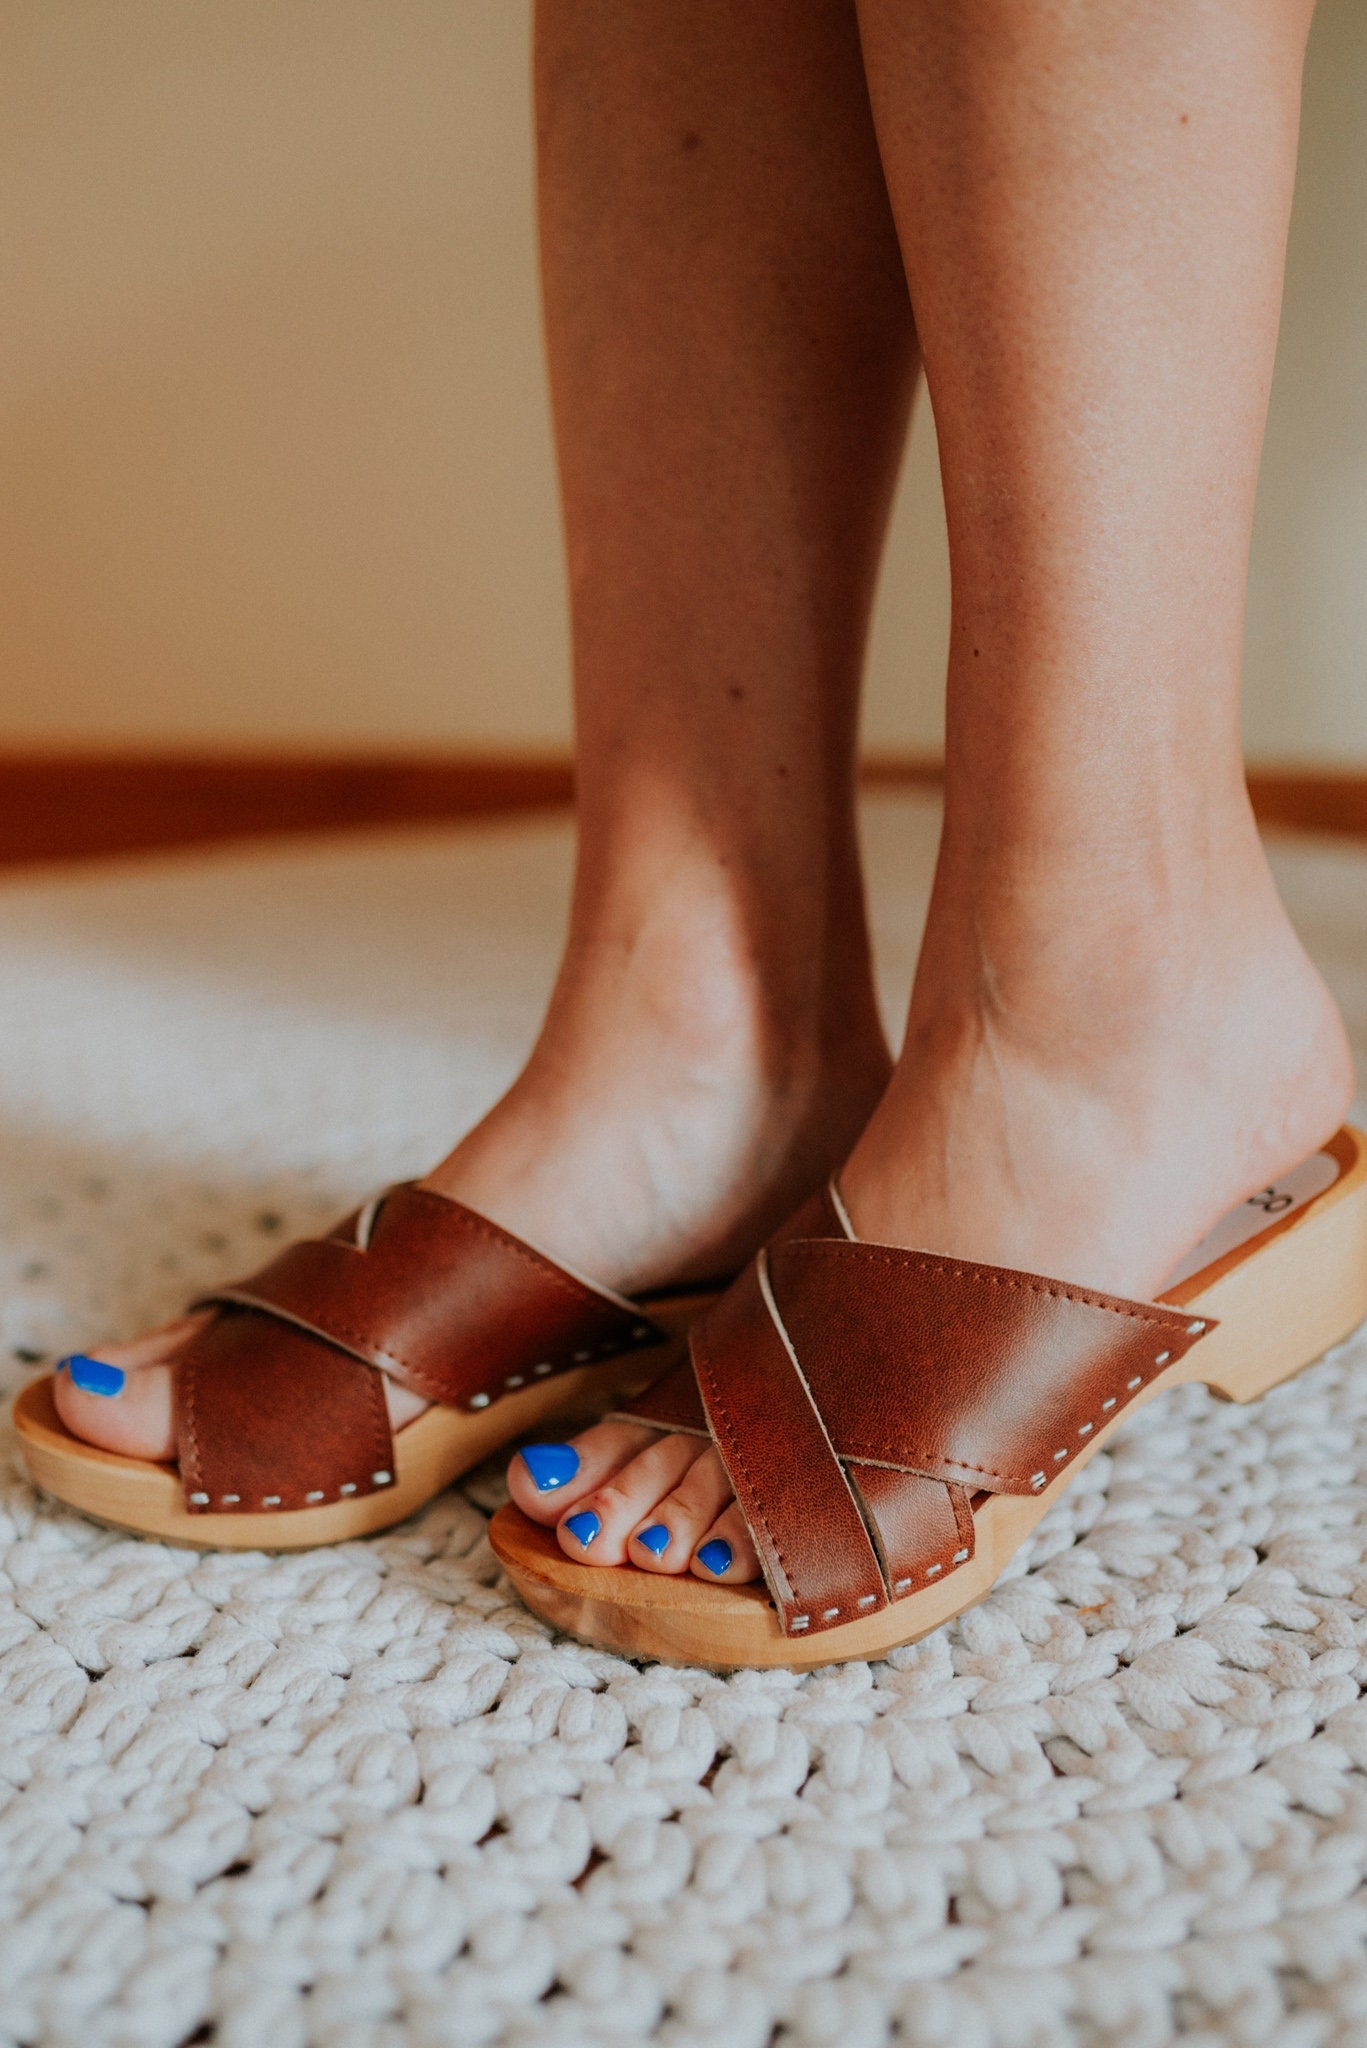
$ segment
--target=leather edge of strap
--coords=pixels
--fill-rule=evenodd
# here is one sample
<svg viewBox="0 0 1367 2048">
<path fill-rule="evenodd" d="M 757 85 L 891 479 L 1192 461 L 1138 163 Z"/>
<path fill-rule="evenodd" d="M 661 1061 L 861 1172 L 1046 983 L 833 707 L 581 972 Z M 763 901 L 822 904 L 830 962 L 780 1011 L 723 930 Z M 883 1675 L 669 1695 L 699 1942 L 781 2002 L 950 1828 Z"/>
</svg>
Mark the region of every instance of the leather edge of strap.
<svg viewBox="0 0 1367 2048">
<path fill-rule="evenodd" d="M 290 1328 L 283 1353 L 263 1344 L 248 1312 L 214 1320 L 191 1340 L 177 1362 L 175 1411 L 178 1465 L 187 1510 L 190 1514 L 288 1512 L 384 1490 L 395 1483 L 394 1443 L 381 1378 L 372 1367 Z"/>
<path fill-rule="evenodd" d="M 712 1435 L 748 1527 L 785 1634 L 804 1634 L 872 1613 L 889 1602 L 881 1564 L 856 1493 L 833 1446 L 778 1313 L 768 1281 L 767 1252 L 762 1250 L 735 1289 L 690 1331 L 690 1345 L 698 1387 Z M 785 1406 L 788 1429 L 783 1456 L 808 1459 L 800 1505 L 784 1486 L 771 1496 L 765 1477 L 754 1472 L 757 1433 L 772 1427 Z M 709 1349 L 720 1322 L 728 1344 L 746 1346 L 748 1371 L 728 1387 Z"/>
<path fill-rule="evenodd" d="M 492 1375 L 489 1382 L 453 1396 L 420 1359 L 404 1356 L 384 1340 L 384 1329 L 353 1328 L 340 1319 L 310 1316 L 307 1283 L 301 1304 L 298 1283 L 289 1266 L 316 1249 L 332 1258 L 356 1258 L 362 1274 L 385 1209 L 393 1197 L 410 1206 L 532 1268 L 540 1281 L 575 1308 L 616 1327 L 611 1342 L 590 1343 L 585 1356 L 583 1335 L 567 1334 L 562 1346 L 548 1341 L 541 1348 L 554 1355 L 528 1369 L 535 1377 L 548 1378 L 609 1356 L 668 1343 L 670 1333 L 650 1314 L 650 1308 L 600 1286 L 556 1261 L 466 1204 L 410 1181 L 396 1184 L 320 1238 L 295 1240 L 247 1278 L 206 1290 L 191 1303 L 191 1309 L 229 1307 L 249 1309 L 291 1327 L 383 1373 L 427 1399 L 452 1406 L 484 1409 L 518 1389 L 527 1377 L 519 1372 Z"/>
</svg>

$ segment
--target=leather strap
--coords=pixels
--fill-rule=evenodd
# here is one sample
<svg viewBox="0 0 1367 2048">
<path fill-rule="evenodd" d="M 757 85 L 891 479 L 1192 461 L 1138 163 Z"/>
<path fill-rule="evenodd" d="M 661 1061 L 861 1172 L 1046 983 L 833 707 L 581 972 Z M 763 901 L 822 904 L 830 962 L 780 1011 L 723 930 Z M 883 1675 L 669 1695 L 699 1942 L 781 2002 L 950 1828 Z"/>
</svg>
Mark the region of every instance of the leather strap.
<svg viewBox="0 0 1367 2048">
<path fill-rule="evenodd" d="M 694 1330 L 692 1359 L 709 1426 L 776 1600 L 794 1632 L 856 1618 L 887 1604 L 880 1566 L 851 1487 L 774 1308 L 768 1281 L 768 1255 L 764 1251 Z M 743 1358 L 743 1371 L 722 1371 L 719 1361 Z M 790 1475 L 788 1485 L 773 1483 L 780 1470 Z"/>
<path fill-rule="evenodd" d="M 710 1437 L 708 1423 L 691 1357 L 686 1352 L 627 1406 L 611 1412 L 605 1419 L 644 1422 L 663 1431 Z"/>
<path fill-rule="evenodd" d="M 293 1243 L 251 1278 L 213 1291 L 195 1306 L 229 1303 L 254 1308 L 299 1326 L 395 1378 L 429 1401 L 482 1408 L 526 1382 L 664 1339 L 664 1333 L 640 1309 L 591 1286 L 462 1203 L 410 1183 L 389 1190 L 376 1209 L 364 1242 L 335 1236 Z"/>
<path fill-rule="evenodd" d="M 1015 1493 L 1038 1492 L 1084 1448 L 1088 1437 L 1185 1352 L 1209 1326 L 1179 1310 L 1138 1303 L 1015 1271 L 869 1243 L 810 1242 L 775 1245 L 770 1258 L 775 1297 L 810 1385 L 842 1456 L 913 1470 L 975 1489 Z"/>
<path fill-rule="evenodd" d="M 1070 1465 L 1092 1437 L 1215 1325 L 1174 1308 L 1130 1301 L 1033 1275 L 850 1239 L 783 1237 L 693 1329 L 691 1346 L 698 1391 L 692 1409 L 677 1369 L 625 1413 L 660 1426 L 687 1426 L 666 1418 L 703 1411 L 730 1475 L 786 1631 L 803 1633 L 837 1625 L 959 1568 L 973 1555 L 971 1491 L 1039 1492 Z"/>
<path fill-rule="evenodd" d="M 180 1469 L 191 1512 L 245 1512 L 305 1506 L 376 1490 L 392 1483 L 394 1461 L 381 1372 L 430 1400 L 479 1410 L 532 1381 L 665 1340 L 666 1333 L 639 1306 L 594 1287 L 462 1204 L 411 1183 L 398 1186 L 321 1238 L 292 1244 L 252 1277 L 206 1294 L 193 1305 L 221 1311 L 188 1346 L 176 1378 Z"/>
<path fill-rule="evenodd" d="M 866 1464 L 848 1464 L 849 1478 L 869 1520 L 891 1599 L 903 1597 L 934 1567 L 934 1577 L 956 1568 L 974 1554 L 975 1536 L 970 1498 L 965 1488 L 889 1467 Z"/>
<path fill-rule="evenodd" d="M 377 1491 L 393 1484 L 394 1458 L 382 1378 L 371 1368 L 292 1327 L 245 1310 L 229 1310 L 214 1318 L 181 1355 L 176 1375 L 179 1468 L 190 1512 L 242 1513 L 303 1508 Z"/>
<path fill-rule="evenodd" d="M 625 1409 L 615 1411 L 606 1418 L 645 1422 L 666 1431 L 707 1437 L 711 1434 L 690 1356 L 685 1353 Z M 781 1228 L 770 1244 L 776 1245 L 791 1238 L 852 1238 L 852 1232 L 832 1181 L 817 1189 Z"/>
</svg>

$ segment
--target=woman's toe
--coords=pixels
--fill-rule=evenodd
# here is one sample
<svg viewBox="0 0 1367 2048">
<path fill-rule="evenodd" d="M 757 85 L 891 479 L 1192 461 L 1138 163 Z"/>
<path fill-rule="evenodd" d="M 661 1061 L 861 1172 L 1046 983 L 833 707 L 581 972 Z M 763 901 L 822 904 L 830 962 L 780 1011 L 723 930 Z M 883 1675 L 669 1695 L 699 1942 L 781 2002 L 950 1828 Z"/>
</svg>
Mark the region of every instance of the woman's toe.
<svg viewBox="0 0 1367 2048">
<path fill-rule="evenodd" d="M 671 1492 L 651 1507 L 633 1531 L 628 1548 L 629 1560 L 643 1570 L 680 1576 L 688 1572 L 695 1547 L 717 1520 L 731 1499 L 731 1486 L 718 1452 L 710 1444 L 694 1459 Z"/>
<path fill-rule="evenodd" d="M 212 1318 L 214 1310 L 202 1310 L 181 1316 L 130 1341 L 114 1345 L 100 1345 L 94 1355 L 100 1360 L 126 1372 L 140 1369 L 146 1366 L 170 1363 L 184 1347 Z M 71 1362 L 65 1359 L 59 1362 L 58 1371 Z M 76 1353 L 71 1356 L 78 1359 L 86 1354 Z"/>
<path fill-rule="evenodd" d="M 205 1326 L 213 1311 L 202 1311 L 180 1317 L 125 1344 L 99 1346 L 93 1353 L 76 1352 L 58 1363 L 54 1384 L 54 1400 L 60 1419 L 71 1433 L 103 1450 L 161 1461 L 175 1459 L 176 1445 L 171 1364 L 187 1342 Z"/>
<path fill-rule="evenodd" d="M 702 1449 L 699 1438 L 655 1434 L 638 1454 L 619 1466 L 599 1484 L 584 1491 L 561 1515 L 556 1532 L 563 1551 L 576 1561 L 608 1566 L 627 1563 L 634 1553 L 628 1548 L 634 1530 L 649 1523 L 660 1505 L 674 1491 Z"/>
<path fill-rule="evenodd" d="M 629 1463 L 642 1449 L 659 1440 L 657 1431 L 624 1422 L 601 1422 L 569 1440 L 526 1445 L 510 1462 L 507 1476 L 510 1498 L 529 1518 L 544 1526 L 552 1526 L 564 1516 L 566 1509 Z"/>
<path fill-rule="evenodd" d="M 127 1347 L 106 1347 L 99 1357 L 76 1353 L 59 1364 L 54 1385 L 54 1400 L 60 1419 L 72 1434 L 101 1449 L 124 1455 L 163 1461 L 175 1458 L 176 1450 L 171 1366 L 163 1363 L 127 1364 L 119 1362 Z"/>
<path fill-rule="evenodd" d="M 733 1501 L 705 1532 L 693 1552 L 691 1566 L 694 1575 L 710 1583 L 738 1584 L 756 1581 L 761 1575 L 759 1562 L 747 1526 L 739 1509 Z"/>
</svg>

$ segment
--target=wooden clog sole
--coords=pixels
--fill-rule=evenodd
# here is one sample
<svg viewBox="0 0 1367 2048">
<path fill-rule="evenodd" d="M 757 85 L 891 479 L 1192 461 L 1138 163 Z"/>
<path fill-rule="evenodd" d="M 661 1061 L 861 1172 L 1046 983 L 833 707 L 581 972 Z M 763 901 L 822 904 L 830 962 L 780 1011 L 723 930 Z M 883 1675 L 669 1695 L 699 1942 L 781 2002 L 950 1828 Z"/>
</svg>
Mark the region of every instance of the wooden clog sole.
<svg viewBox="0 0 1367 2048">
<path fill-rule="evenodd" d="M 691 1576 L 660 1576 L 631 1567 L 603 1568 L 577 1563 L 563 1554 L 552 1530 L 536 1526 L 513 1505 L 499 1510 L 490 1527 L 492 1546 L 525 1603 L 534 1613 L 568 1633 L 629 1656 L 705 1666 L 807 1668 L 848 1659 L 874 1659 L 921 1637 L 983 1597 L 1073 1475 L 1144 1401 L 1185 1381 L 1204 1381 L 1220 1397 L 1250 1403 L 1315 1360 L 1367 1318 L 1367 1136 L 1347 1126 L 1323 1149 L 1339 1166 L 1338 1176 L 1320 1195 L 1164 1293 L 1162 1300 L 1219 1324 L 1174 1367 L 1155 1378 L 1115 1421 L 1099 1429 L 1065 1475 L 1036 1496 L 988 1495 L 975 1509 L 975 1555 L 952 1575 L 865 1618 L 802 1639 L 784 1635 L 764 1586 L 718 1587 Z"/>
<path fill-rule="evenodd" d="M 692 1320 L 713 1296 L 692 1293 L 651 1299 L 648 1312 L 674 1339 L 668 1351 L 658 1347 L 567 1372 L 507 1395 L 480 1413 L 432 1406 L 394 1435 L 394 1484 L 384 1490 L 320 1506 L 280 1512 L 193 1514 L 187 1510 L 176 1465 L 104 1452 L 69 1433 L 56 1411 L 51 1373 L 30 1384 L 15 1398 L 13 1417 L 22 1455 L 32 1480 L 45 1493 L 94 1520 L 157 1539 L 207 1549 L 293 1550 L 331 1544 L 370 1534 L 400 1522 L 484 1458 L 547 1424 L 572 1416 L 587 1421 L 655 1377 Z"/>
</svg>

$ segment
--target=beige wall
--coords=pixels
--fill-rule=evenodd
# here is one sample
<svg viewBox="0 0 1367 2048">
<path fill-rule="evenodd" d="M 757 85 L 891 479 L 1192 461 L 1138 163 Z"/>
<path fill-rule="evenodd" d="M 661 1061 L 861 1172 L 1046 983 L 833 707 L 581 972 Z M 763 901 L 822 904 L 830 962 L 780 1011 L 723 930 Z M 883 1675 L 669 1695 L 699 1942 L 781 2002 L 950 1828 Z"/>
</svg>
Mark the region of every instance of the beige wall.
<svg viewBox="0 0 1367 2048">
<path fill-rule="evenodd" d="M 0 244 L 5 251 L 0 349 L 0 742 L 557 746 L 568 734 L 563 596 L 536 307 L 531 221 L 525 0 L 250 0 L 187 8 L 183 0 L 49 0 L 0 10 Z M 1367 122 L 1367 11 L 1358 0 L 1323 0 L 1315 41 L 1288 308 L 1260 515 L 1249 649 L 1249 747 L 1264 756 L 1367 761 Z M 935 744 L 948 602 L 932 437 L 924 416 L 913 441 L 886 569 L 871 664 L 867 733 L 884 748 Z"/>
</svg>

